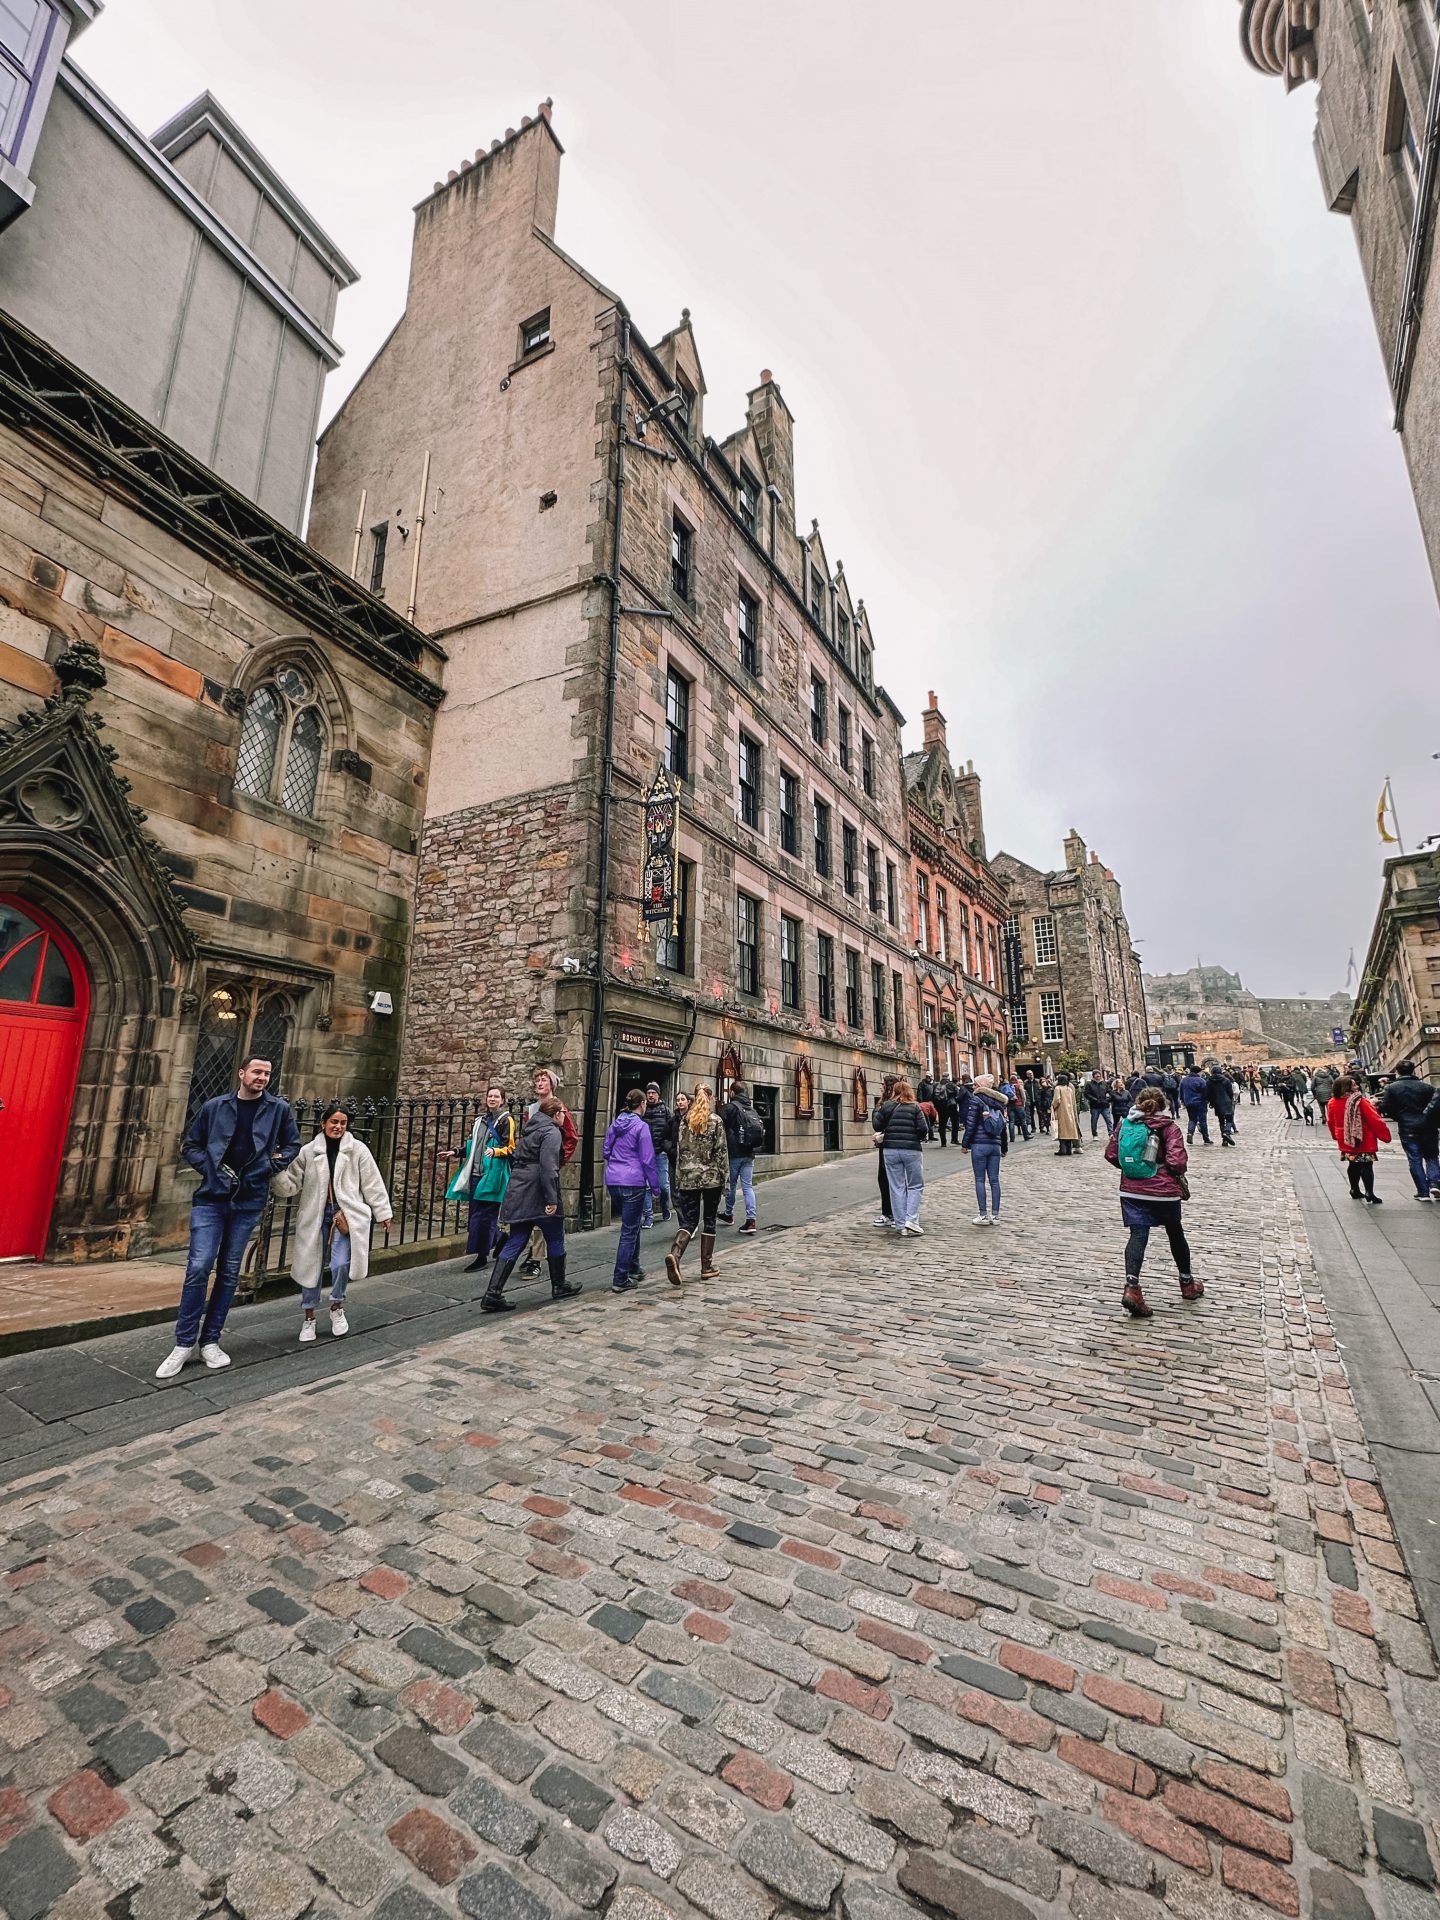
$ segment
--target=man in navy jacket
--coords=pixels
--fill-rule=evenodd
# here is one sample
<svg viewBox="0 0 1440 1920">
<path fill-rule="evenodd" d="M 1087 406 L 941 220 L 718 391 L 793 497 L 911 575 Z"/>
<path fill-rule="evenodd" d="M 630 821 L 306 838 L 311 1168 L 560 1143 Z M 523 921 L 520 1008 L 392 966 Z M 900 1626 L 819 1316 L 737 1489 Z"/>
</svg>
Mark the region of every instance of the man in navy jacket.
<svg viewBox="0 0 1440 1920">
<path fill-rule="evenodd" d="M 176 1327 L 174 1348 L 157 1370 L 156 1378 L 173 1378 L 193 1356 L 198 1341 L 204 1365 L 215 1370 L 231 1364 L 219 1343 L 237 1285 L 245 1250 L 263 1212 L 271 1179 L 299 1152 L 299 1136 L 289 1104 L 266 1091 L 271 1077 L 271 1062 L 257 1057 L 243 1062 L 236 1091 L 208 1101 L 193 1116 L 182 1147 L 182 1157 L 201 1177 L 191 1205 L 189 1255 Z"/>
</svg>

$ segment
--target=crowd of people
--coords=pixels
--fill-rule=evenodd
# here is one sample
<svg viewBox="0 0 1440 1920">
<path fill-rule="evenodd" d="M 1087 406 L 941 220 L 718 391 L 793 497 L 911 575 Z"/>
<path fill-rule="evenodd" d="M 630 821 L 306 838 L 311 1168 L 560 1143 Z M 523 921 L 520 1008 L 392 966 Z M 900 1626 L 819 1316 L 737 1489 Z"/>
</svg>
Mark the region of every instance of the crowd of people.
<svg viewBox="0 0 1440 1920">
<path fill-rule="evenodd" d="M 1002 1214 L 1002 1164 L 1013 1143 L 1053 1137 L 1060 1158 L 1081 1154 L 1085 1114 L 1092 1142 L 1105 1129 L 1105 1159 L 1119 1171 L 1122 1220 L 1128 1231 L 1122 1304 L 1132 1317 L 1149 1317 L 1139 1278 L 1151 1229 L 1165 1230 L 1184 1300 L 1202 1298 L 1182 1224 L 1190 1146 L 1210 1146 L 1213 1114 L 1223 1148 L 1237 1144 L 1236 1105 L 1278 1096 L 1290 1119 L 1313 1126 L 1318 1112 L 1338 1147 L 1353 1198 L 1378 1207 L 1374 1164 L 1394 1121 L 1419 1201 L 1440 1203 L 1440 1094 L 1409 1061 L 1366 1087 L 1356 1071 L 1337 1076 L 1329 1068 L 1235 1066 L 1213 1060 L 1180 1073 L 1155 1067 L 1123 1077 L 1095 1069 L 1078 1082 L 1069 1072 L 887 1079 L 871 1115 L 880 1206 L 875 1225 L 904 1238 L 922 1236 L 925 1149 L 955 1145 L 970 1156 L 979 1228 L 997 1228 Z M 156 1369 L 158 1379 L 175 1378 L 196 1355 L 212 1370 L 231 1364 L 220 1342 L 248 1246 L 270 1195 L 296 1202 L 290 1227 L 291 1272 L 301 1295 L 300 1343 L 315 1342 L 320 1299 L 327 1283 L 330 1336 L 347 1334 L 346 1290 L 367 1273 L 372 1231 L 393 1218 L 392 1202 L 371 1149 L 351 1131 L 353 1111 L 337 1100 L 324 1112 L 318 1134 L 302 1147 L 291 1106 L 268 1091 L 272 1064 L 258 1057 L 243 1062 L 235 1090 L 204 1103 L 188 1128 L 182 1156 L 200 1177 L 191 1208 L 189 1252 L 172 1350 Z M 721 1101 L 703 1081 L 666 1104 L 658 1082 L 630 1093 L 603 1137 L 604 1179 L 619 1230 L 610 1289 L 625 1294 L 647 1278 L 640 1262 L 644 1229 L 677 1223 L 664 1263 L 670 1285 L 679 1288 L 686 1248 L 699 1235 L 701 1279 L 714 1279 L 717 1226 L 734 1224 L 738 1198 L 741 1235 L 758 1231 L 754 1165 L 766 1129 L 745 1085 L 736 1080 Z M 545 1260 L 553 1299 L 570 1298 L 583 1289 L 568 1278 L 561 1175 L 580 1138 L 552 1068 L 532 1075 L 529 1101 L 517 1115 L 500 1083 L 490 1086 L 445 1193 L 467 1205 L 467 1273 L 490 1270 L 481 1311 L 509 1312 L 506 1286 L 516 1271 L 538 1278 Z"/>
</svg>

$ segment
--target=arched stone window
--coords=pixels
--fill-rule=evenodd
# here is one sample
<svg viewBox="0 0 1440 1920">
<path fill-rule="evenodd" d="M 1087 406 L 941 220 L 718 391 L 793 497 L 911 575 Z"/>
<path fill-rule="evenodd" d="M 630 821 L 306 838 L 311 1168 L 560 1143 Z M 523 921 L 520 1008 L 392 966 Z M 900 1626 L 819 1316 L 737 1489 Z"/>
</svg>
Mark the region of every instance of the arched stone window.
<svg viewBox="0 0 1440 1920">
<path fill-rule="evenodd" d="M 256 1056 L 270 1060 L 272 1067 L 270 1091 L 280 1092 L 286 1048 L 296 1016 L 295 996 L 291 992 L 264 982 L 227 978 L 212 981 L 202 1005 L 190 1086 L 186 1121 L 209 1099 L 234 1090 L 242 1060 Z"/>
<path fill-rule="evenodd" d="M 327 725 L 313 678 L 295 663 L 289 661 L 251 690 L 244 706 L 235 776 L 236 790 L 279 806 L 292 813 L 313 817 L 327 736 Z"/>
</svg>

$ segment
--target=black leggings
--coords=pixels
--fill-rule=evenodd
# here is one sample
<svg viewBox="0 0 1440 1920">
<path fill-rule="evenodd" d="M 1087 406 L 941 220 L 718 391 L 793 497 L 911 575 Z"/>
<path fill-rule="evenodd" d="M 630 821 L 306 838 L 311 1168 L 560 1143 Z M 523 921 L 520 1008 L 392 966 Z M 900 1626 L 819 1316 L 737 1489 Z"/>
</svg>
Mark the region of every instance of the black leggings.
<svg viewBox="0 0 1440 1920">
<path fill-rule="evenodd" d="M 890 1183 L 885 1163 L 883 1148 L 877 1152 L 878 1168 L 878 1186 L 883 1217 L 888 1220 L 893 1219 Z"/>
<path fill-rule="evenodd" d="M 722 1189 L 709 1187 L 701 1189 L 673 1189 L 672 1200 L 682 1231 L 693 1235 L 699 1225 L 703 1234 L 714 1236 L 717 1216 Z"/>
<path fill-rule="evenodd" d="M 1374 1169 L 1373 1162 L 1368 1160 L 1360 1161 L 1351 1159 L 1347 1163 L 1346 1168 L 1352 1197 L 1362 1197 L 1362 1187 L 1364 1197 L 1374 1199 Z"/>
<path fill-rule="evenodd" d="M 1151 1230 L 1150 1226 L 1132 1226 L 1125 1251 L 1125 1271 L 1128 1282 L 1138 1282 Z M 1191 1255 L 1181 1222 L 1177 1220 L 1163 1223 L 1180 1278 L 1187 1279 L 1191 1276 Z"/>
</svg>

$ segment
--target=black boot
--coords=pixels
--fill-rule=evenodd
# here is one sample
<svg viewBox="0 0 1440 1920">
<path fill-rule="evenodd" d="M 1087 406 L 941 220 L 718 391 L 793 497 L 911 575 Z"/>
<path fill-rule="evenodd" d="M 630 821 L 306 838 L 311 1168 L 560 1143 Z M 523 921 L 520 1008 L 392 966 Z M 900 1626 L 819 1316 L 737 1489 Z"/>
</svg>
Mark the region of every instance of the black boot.
<svg viewBox="0 0 1440 1920">
<path fill-rule="evenodd" d="M 480 1303 L 482 1312 L 493 1313 L 512 1311 L 514 1305 L 503 1298 L 504 1288 L 516 1265 L 517 1256 L 508 1259 L 498 1258 L 492 1272 L 487 1290 Z"/>
<path fill-rule="evenodd" d="M 548 1256 L 548 1266 L 552 1292 L 552 1298 L 563 1298 L 575 1296 L 583 1290 L 581 1283 L 566 1283 L 566 1254 Z"/>
</svg>

